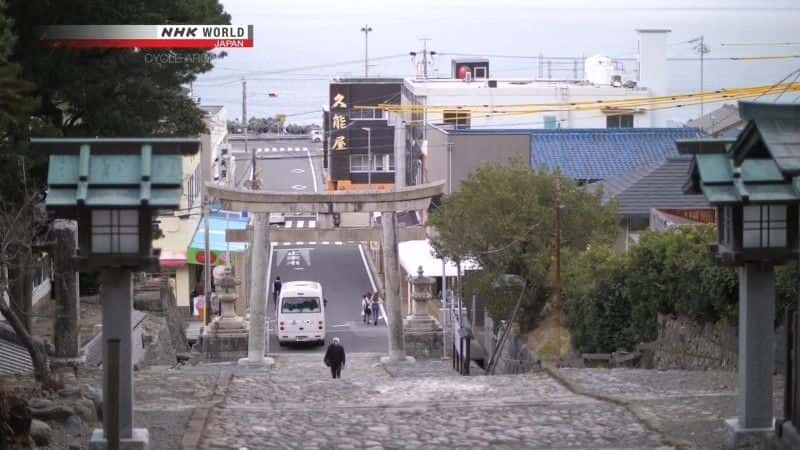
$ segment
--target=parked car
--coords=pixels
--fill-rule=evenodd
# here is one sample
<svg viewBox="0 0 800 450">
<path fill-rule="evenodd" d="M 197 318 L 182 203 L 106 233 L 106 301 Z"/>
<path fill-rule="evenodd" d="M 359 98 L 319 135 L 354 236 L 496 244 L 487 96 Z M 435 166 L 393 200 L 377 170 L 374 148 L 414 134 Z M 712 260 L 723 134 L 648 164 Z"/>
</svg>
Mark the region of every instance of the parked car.
<svg viewBox="0 0 800 450">
<path fill-rule="evenodd" d="M 311 136 L 312 142 L 321 142 L 322 138 L 322 134 L 321 130 L 312 130 L 311 132 Z"/>
</svg>

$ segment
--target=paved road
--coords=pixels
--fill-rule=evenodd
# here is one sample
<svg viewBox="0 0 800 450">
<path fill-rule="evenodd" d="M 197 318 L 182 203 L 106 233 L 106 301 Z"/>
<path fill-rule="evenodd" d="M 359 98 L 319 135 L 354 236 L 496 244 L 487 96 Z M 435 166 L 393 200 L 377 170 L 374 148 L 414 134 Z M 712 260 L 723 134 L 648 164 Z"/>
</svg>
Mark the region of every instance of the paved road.
<svg viewBox="0 0 800 450">
<path fill-rule="evenodd" d="M 283 281 L 313 280 L 321 283 L 327 300 L 326 317 L 328 341 L 335 336 L 340 337 L 345 348 L 353 352 L 376 352 L 387 351 L 388 345 L 387 331 L 384 322 L 380 321 L 378 326 L 363 325 L 360 314 L 360 299 L 364 291 L 373 289 L 359 244 L 339 244 L 331 243 L 327 245 L 282 245 L 274 247 L 270 269 L 270 281 L 279 275 Z M 322 351 L 322 347 L 307 345 L 279 347 L 277 338 L 272 334 L 270 344 L 270 352 L 291 351 Z M 268 317 L 275 318 L 274 306 L 272 302 L 272 286 L 270 282 Z"/>
<path fill-rule="evenodd" d="M 340 337 L 345 348 L 352 352 L 387 352 L 388 340 L 385 322 L 380 321 L 378 326 L 367 326 L 362 323 L 360 313 L 360 298 L 365 291 L 374 289 L 359 245 L 339 242 L 326 243 L 299 243 L 274 245 L 268 272 L 269 302 L 267 316 L 273 319 L 269 329 L 274 330 L 274 308 L 272 302 L 272 280 L 279 275 L 283 281 L 313 280 L 321 283 L 328 302 L 326 315 L 328 342 L 334 336 Z M 274 141 L 255 140 L 248 143 L 248 149 L 256 148 L 257 170 L 266 190 L 294 192 L 322 192 L 325 188 L 322 177 L 322 158 L 321 145 L 308 140 Z M 250 155 L 243 153 L 243 141 L 233 141 L 232 152 L 237 159 L 236 170 L 238 179 L 247 179 L 250 175 Z M 286 212 L 284 227 L 299 228 L 316 227 L 318 223 L 314 214 L 307 214 Z M 311 345 L 279 347 L 276 336 L 270 334 L 270 352 L 321 352 L 325 348 Z"/>
<path fill-rule="evenodd" d="M 320 143 L 313 143 L 309 140 L 278 141 L 274 140 L 258 140 L 248 142 L 248 151 L 244 153 L 244 143 L 240 141 L 231 141 L 232 156 L 236 159 L 235 166 L 235 174 L 237 182 L 248 179 L 251 175 L 252 148 L 256 150 L 257 169 L 265 189 L 270 190 L 303 191 L 314 192 L 316 179 L 316 189 L 321 192 L 325 188 L 322 177 L 322 151 Z"/>
</svg>

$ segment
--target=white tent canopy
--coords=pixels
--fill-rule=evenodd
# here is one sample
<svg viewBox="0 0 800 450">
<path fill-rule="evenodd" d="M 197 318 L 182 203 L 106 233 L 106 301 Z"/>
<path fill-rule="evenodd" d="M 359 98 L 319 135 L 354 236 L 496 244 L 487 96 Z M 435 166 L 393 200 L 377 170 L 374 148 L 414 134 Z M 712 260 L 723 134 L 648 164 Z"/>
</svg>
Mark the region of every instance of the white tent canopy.
<svg viewBox="0 0 800 450">
<path fill-rule="evenodd" d="M 434 250 L 429 240 L 413 240 L 401 242 L 398 245 L 399 261 L 401 266 L 406 273 L 413 276 L 417 275 L 418 266 L 422 266 L 424 276 L 433 277 L 442 277 L 442 260 L 434 256 Z M 453 277 L 457 276 L 457 265 L 452 261 L 448 260 L 445 266 L 445 275 L 449 277 Z M 474 261 L 469 260 L 462 263 L 462 271 L 469 270 L 475 270 L 479 268 L 478 264 Z"/>
</svg>

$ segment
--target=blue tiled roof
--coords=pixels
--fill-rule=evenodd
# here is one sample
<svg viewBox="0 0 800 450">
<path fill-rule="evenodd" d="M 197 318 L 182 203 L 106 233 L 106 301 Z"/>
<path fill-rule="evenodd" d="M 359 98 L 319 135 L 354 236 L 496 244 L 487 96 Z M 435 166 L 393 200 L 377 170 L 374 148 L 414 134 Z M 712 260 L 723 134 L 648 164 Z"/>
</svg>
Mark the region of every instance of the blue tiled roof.
<svg viewBox="0 0 800 450">
<path fill-rule="evenodd" d="M 675 140 L 703 137 L 705 133 L 695 128 L 629 128 L 625 129 L 543 129 L 529 130 L 531 134 L 531 165 L 535 168 L 545 167 L 553 171 L 559 168 L 563 174 L 581 180 L 601 180 L 621 174 L 633 169 L 678 156 L 675 145 Z"/>
</svg>

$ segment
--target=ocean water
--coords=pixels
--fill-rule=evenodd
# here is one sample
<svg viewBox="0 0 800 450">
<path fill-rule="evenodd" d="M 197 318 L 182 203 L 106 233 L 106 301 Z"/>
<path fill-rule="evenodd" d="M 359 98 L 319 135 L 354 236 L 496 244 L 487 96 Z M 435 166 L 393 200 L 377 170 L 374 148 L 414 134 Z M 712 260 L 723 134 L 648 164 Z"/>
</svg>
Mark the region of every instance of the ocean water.
<svg viewBox="0 0 800 450">
<path fill-rule="evenodd" d="M 635 8 L 618 1 L 531 1 L 497 0 L 490 1 L 446 0 L 431 2 L 419 0 L 366 2 L 353 0 L 326 2 L 321 0 L 223 1 L 235 24 L 254 24 L 255 42 L 253 49 L 228 49 L 228 57 L 217 61 L 215 69 L 199 78 L 192 88 L 204 104 L 224 104 L 231 119 L 241 118 L 242 93 L 241 78 L 247 78 L 248 116 L 264 117 L 280 113 L 289 115 L 289 122 L 308 124 L 321 122 L 321 107 L 328 102 L 328 82 L 335 77 L 364 76 L 364 34 L 359 29 L 367 23 L 374 30 L 369 34 L 370 76 L 412 77 L 413 67 L 408 51 L 419 51 L 423 45 L 421 38 L 428 38 L 428 48 L 437 52 L 430 72 L 435 76 L 449 74 L 450 60 L 457 55 L 489 56 L 492 77 L 535 78 L 538 74 L 537 55 L 554 56 L 604 55 L 628 59 L 636 56 L 636 28 L 664 28 L 672 30 L 668 38 L 668 57 L 697 58 L 688 40 L 703 35 L 709 51 L 704 66 L 705 90 L 776 83 L 795 69 L 800 69 L 800 57 L 770 60 L 736 61 L 715 58 L 800 55 L 800 2 L 763 0 L 747 3 L 735 0 L 680 1 L 641 0 Z M 669 90 L 674 93 L 699 91 L 700 60 L 668 62 Z M 698 114 L 697 106 L 672 110 L 672 120 L 684 121 Z M 632 76 L 636 61 L 626 61 L 625 70 Z M 780 101 L 795 101 L 797 94 L 784 95 Z M 561 75 L 571 77 L 571 63 Z M 706 113 L 716 105 L 705 105 Z"/>
</svg>

